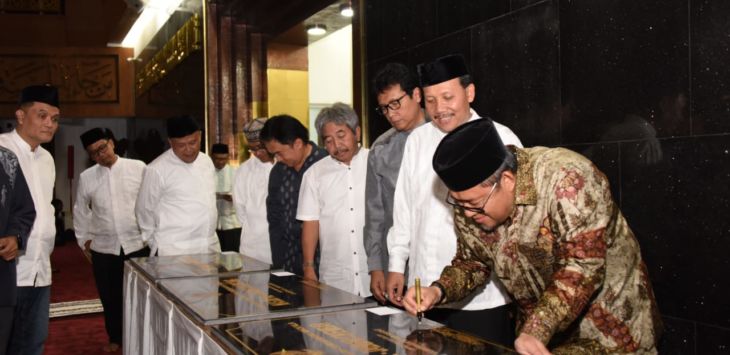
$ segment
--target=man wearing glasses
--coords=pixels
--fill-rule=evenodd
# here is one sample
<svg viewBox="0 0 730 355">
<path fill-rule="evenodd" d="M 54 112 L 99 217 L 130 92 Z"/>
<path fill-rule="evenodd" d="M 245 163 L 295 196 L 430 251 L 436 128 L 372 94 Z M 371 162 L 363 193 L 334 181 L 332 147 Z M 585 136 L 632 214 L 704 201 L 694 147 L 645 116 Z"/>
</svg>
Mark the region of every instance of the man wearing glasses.
<svg viewBox="0 0 730 355">
<path fill-rule="evenodd" d="M 450 191 L 448 200 L 454 207 L 459 246 L 457 255 L 431 286 L 422 289 L 421 310 L 466 298 L 494 275 L 500 279 L 518 306 L 516 350 L 521 354 L 577 353 L 584 354 L 632 353 L 656 354 L 656 343 L 661 333 L 661 321 L 638 243 L 621 212 L 612 199 L 608 180 L 588 159 L 567 149 L 538 147 L 523 149 L 504 146 L 493 124 L 485 119 L 462 125 L 443 139 L 433 157 L 433 167 Z M 409 288 L 404 303 L 409 312 L 416 313 L 415 290 Z"/>
<path fill-rule="evenodd" d="M 115 144 L 110 131 L 94 128 L 87 131 L 80 136 L 81 141 L 89 156 L 96 164 L 82 172 L 79 179 L 73 211 L 74 228 L 78 243 L 91 262 L 97 288 L 104 309 L 105 327 L 110 341 L 102 350 L 108 352 L 117 351 L 122 343 L 123 279 L 123 269 L 124 261 L 130 258 L 148 256 L 150 250 L 144 246 L 134 210 L 135 204 L 146 164 L 138 160 L 122 158 L 115 154 Z"/>
<path fill-rule="evenodd" d="M 270 172 L 274 165 L 273 158 L 267 151 L 260 139 L 260 132 L 266 122 L 266 118 L 255 118 L 244 125 L 243 132 L 248 143 L 248 147 L 251 157 L 239 167 L 234 178 L 233 189 L 233 200 L 236 214 L 241 225 L 240 243 L 239 252 L 243 254 L 264 262 L 272 263 L 271 249 L 270 245 L 266 205 L 266 199 L 268 195 L 268 184 Z"/>
<path fill-rule="evenodd" d="M 386 286 L 390 301 L 400 306 L 405 283 L 404 272 L 407 262 L 409 270 L 408 284 L 413 285 L 416 277 L 420 277 L 422 283 L 429 284 L 438 278 L 442 269 L 449 264 L 456 253 L 456 238 L 451 208 L 444 200 L 447 190 L 432 168 L 431 161 L 437 145 L 446 134 L 469 121 L 479 120 L 480 116 L 469 107 L 475 96 L 475 90 L 463 59 L 460 55 L 451 55 L 417 66 L 426 108 L 433 122 L 417 128 L 410 135 L 405 145 L 402 162 L 396 186 L 393 213 L 393 226 L 388 234 L 389 270 Z M 469 332 L 500 343 L 511 345 L 513 340 L 513 324 L 510 319 L 509 298 L 497 282 L 490 282 L 463 301 L 445 304 L 426 313 L 426 317 L 457 329 Z M 509 128 L 496 124 L 505 143 L 520 146 L 520 141 Z"/>
<path fill-rule="evenodd" d="M 373 88 L 378 104 L 376 111 L 387 119 L 393 127 L 378 137 L 371 147 L 367 167 L 364 242 L 370 276 L 370 291 L 379 302 L 386 303 L 386 275 L 388 268 L 387 233 L 393 223 L 393 200 L 396 183 L 401 164 L 405 142 L 412 130 L 430 120 L 420 105 L 422 98 L 421 92 L 417 85 L 417 78 L 405 65 L 398 63 L 389 63 L 375 75 L 373 82 Z"/>
</svg>

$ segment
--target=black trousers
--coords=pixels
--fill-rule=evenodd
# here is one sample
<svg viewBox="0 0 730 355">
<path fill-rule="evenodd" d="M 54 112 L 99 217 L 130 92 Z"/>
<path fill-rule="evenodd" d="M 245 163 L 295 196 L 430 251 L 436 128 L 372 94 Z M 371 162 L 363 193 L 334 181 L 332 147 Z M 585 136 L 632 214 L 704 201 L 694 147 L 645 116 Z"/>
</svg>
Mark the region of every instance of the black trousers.
<svg viewBox="0 0 730 355">
<path fill-rule="evenodd" d="M 10 335 L 12 330 L 14 311 L 15 306 L 0 306 L 0 355 L 5 355 L 6 353 Z"/>
<path fill-rule="evenodd" d="M 222 252 L 223 251 L 229 251 L 238 252 L 239 250 L 241 233 L 242 229 L 238 228 L 237 229 L 221 230 L 216 230 L 217 235 L 219 239 Z"/>
<path fill-rule="evenodd" d="M 461 331 L 467 332 L 493 342 L 512 348 L 514 347 L 515 333 L 515 320 L 513 303 L 490 309 L 470 311 L 440 308 L 434 308 L 424 313 L 426 318 L 446 325 L 451 328 Z"/>
<path fill-rule="evenodd" d="M 146 247 L 127 255 L 122 251 L 120 255 L 112 255 L 91 251 L 94 277 L 101 302 L 104 308 L 105 326 L 109 339 L 110 343 L 122 344 L 123 312 L 123 269 L 124 261 L 130 258 L 150 256 L 150 248 Z"/>
</svg>

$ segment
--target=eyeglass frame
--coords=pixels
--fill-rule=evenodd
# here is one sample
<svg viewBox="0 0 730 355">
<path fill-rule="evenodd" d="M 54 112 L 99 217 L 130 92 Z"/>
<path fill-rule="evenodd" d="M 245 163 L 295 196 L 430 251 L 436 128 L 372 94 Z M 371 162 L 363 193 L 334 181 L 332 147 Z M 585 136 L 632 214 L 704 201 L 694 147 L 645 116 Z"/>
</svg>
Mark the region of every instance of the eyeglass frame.
<svg viewBox="0 0 730 355">
<path fill-rule="evenodd" d="M 387 114 L 389 110 L 393 110 L 395 111 L 401 108 L 401 104 L 400 101 L 407 96 L 409 96 L 407 92 L 400 97 L 389 102 L 388 104 L 384 105 L 377 105 L 375 109 L 379 113 L 384 116 L 387 115 Z"/>
<path fill-rule="evenodd" d="M 266 149 L 265 145 L 262 143 L 261 142 L 257 148 L 253 148 L 250 146 L 246 149 L 248 150 L 250 154 L 255 154 L 260 151 L 266 151 L 268 155 L 268 151 Z"/>
<path fill-rule="evenodd" d="M 95 151 L 88 152 L 90 157 L 93 159 L 97 158 L 99 156 L 106 151 L 108 147 L 111 140 L 112 139 L 106 139 L 106 142 L 94 150 Z"/>
<path fill-rule="evenodd" d="M 481 208 L 471 207 L 465 206 L 460 204 L 455 201 L 448 191 L 445 201 L 448 204 L 454 207 L 462 209 L 464 211 L 469 211 L 474 213 L 485 214 L 484 208 L 485 208 L 488 202 L 491 198 L 494 192 L 499 186 L 499 179 L 492 184 L 492 189 L 488 195 L 484 203 Z"/>
</svg>

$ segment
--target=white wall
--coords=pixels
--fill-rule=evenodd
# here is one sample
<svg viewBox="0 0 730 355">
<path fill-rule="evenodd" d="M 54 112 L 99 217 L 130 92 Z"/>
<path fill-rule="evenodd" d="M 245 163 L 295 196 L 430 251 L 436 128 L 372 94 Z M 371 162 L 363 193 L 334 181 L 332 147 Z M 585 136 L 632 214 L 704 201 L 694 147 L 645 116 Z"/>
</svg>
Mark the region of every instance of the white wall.
<svg viewBox="0 0 730 355">
<path fill-rule="evenodd" d="M 55 197 L 63 201 L 67 228 L 72 228 L 71 216 L 72 214 L 71 195 L 74 201 L 79 174 L 93 164 L 80 141 L 80 135 L 87 130 L 95 127 L 108 128 L 113 132 L 117 140 L 126 138 L 132 141 L 138 136 L 143 136 L 148 129 L 155 128 L 164 133 L 164 120 L 145 119 L 141 120 L 136 120 L 124 118 L 88 118 L 82 119 L 78 118 L 68 119 L 61 118 L 59 128 L 55 136 L 55 154 L 54 158 L 56 168 Z M 71 144 L 74 148 L 73 180 L 68 178 L 68 148 Z M 15 119 L 1 119 L 0 126 L 5 133 L 15 126 Z"/>
<path fill-rule="evenodd" d="M 352 38 L 352 26 L 349 25 L 315 42 L 309 44 L 308 49 L 309 83 L 310 123 L 310 136 L 313 141 L 317 141 L 314 123 L 316 116 L 320 109 L 336 102 L 341 102 L 351 105 L 353 101 Z"/>
</svg>

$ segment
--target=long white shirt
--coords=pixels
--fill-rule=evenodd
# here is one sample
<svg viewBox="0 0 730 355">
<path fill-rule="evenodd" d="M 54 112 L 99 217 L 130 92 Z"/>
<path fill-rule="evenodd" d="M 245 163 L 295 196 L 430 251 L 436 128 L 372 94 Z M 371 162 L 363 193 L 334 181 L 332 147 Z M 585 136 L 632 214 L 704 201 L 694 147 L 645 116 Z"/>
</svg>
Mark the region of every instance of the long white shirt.
<svg viewBox="0 0 730 355">
<path fill-rule="evenodd" d="M 331 286 L 365 297 L 372 295 L 369 290 L 370 280 L 367 265 L 367 257 L 364 249 L 363 238 L 365 199 L 365 188 L 368 150 L 362 147 L 351 161 L 349 166 L 338 161 L 330 156 L 324 158 L 316 163 L 304 174 L 300 191 L 297 213 L 297 219 L 303 221 L 319 221 L 319 243 L 321 255 L 319 270 L 320 281 Z"/>
<path fill-rule="evenodd" d="M 32 197 L 35 207 L 36 215 L 25 250 L 25 254 L 17 258 L 17 286 L 29 286 L 42 287 L 51 285 L 51 276 L 50 255 L 53 250 L 56 232 L 55 223 L 54 209 L 51 203 L 53 196 L 53 189 L 55 182 L 55 166 L 53 158 L 47 150 L 38 146 L 35 151 L 31 151 L 31 146 L 14 131 L 0 135 L 0 145 L 14 152 L 18 159 Z"/>
<path fill-rule="evenodd" d="M 232 201 L 228 201 L 222 198 L 217 198 L 216 202 L 218 214 L 218 219 L 216 228 L 219 230 L 227 230 L 241 228 L 241 226 L 236 216 L 236 213 L 234 205 Z M 227 194 L 232 194 L 232 190 L 234 175 L 237 169 L 234 168 L 227 164 L 221 169 L 216 169 L 215 173 L 216 179 L 216 193 Z"/>
<path fill-rule="evenodd" d="M 215 201 L 214 168 L 212 160 L 201 152 L 193 163 L 184 163 L 169 149 L 146 167 L 138 196 L 135 211 L 142 234 L 142 239 L 150 245 L 153 256 L 156 249 L 159 256 L 220 252 L 220 245 L 215 232 L 217 213 Z"/>
<path fill-rule="evenodd" d="M 444 267 L 450 264 L 456 253 L 457 238 L 454 228 L 452 208 L 445 201 L 448 190 L 432 168 L 432 159 L 438 145 L 446 134 L 438 129 L 433 122 L 416 128 L 407 139 L 404 150 L 404 154 L 395 190 L 393 216 L 394 223 L 388 234 L 389 271 L 403 273 L 408 262 L 409 271 L 408 284 L 413 286 L 415 277 L 420 277 L 422 285 L 429 285 L 438 279 Z M 445 305 L 442 307 L 469 310 L 477 310 L 493 308 L 509 303 L 509 299 L 501 284 L 491 282 L 462 301 Z M 496 128 L 505 145 L 515 145 L 521 147 L 520 139 L 508 128 L 494 121 Z M 472 109 L 469 121 L 480 118 Z"/>
<path fill-rule="evenodd" d="M 139 250 L 144 247 L 134 210 L 144 171 L 145 165 L 142 161 L 118 157 L 116 161 L 110 168 L 97 164 L 87 169 L 80 175 L 73 212 L 73 220 L 75 233 L 79 246 L 83 249 L 86 242 L 91 240 L 91 249 L 99 253 L 119 255 L 122 249 L 126 255 Z"/>
<path fill-rule="evenodd" d="M 237 217 L 241 224 L 241 238 L 239 251 L 243 254 L 267 263 L 272 263 L 271 249 L 269 237 L 269 229 L 267 217 L 266 199 L 268 194 L 268 187 L 269 175 L 274 165 L 273 162 L 265 163 L 255 157 L 251 157 L 237 169 L 233 185 L 233 200 Z"/>
</svg>

